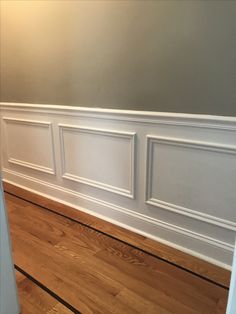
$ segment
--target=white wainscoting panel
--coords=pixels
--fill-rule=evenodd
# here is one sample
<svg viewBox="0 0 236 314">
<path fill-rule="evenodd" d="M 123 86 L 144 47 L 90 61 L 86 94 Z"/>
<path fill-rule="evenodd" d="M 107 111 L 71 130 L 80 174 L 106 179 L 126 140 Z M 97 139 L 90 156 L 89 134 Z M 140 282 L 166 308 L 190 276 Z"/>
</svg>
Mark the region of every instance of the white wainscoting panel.
<svg viewBox="0 0 236 314">
<path fill-rule="evenodd" d="M 222 226 L 231 230 L 236 230 L 236 217 L 234 204 L 236 204 L 236 195 L 235 191 L 236 183 L 236 146 L 224 145 L 218 145 L 201 141 L 187 141 L 183 139 L 167 138 L 147 135 L 147 174 L 146 195 L 148 204 L 172 211 L 214 224 Z"/>
<path fill-rule="evenodd" d="M 60 133 L 63 178 L 64 178 L 93 186 L 99 189 L 102 189 L 129 197 L 134 198 L 134 182 L 135 160 L 135 133 L 127 132 L 120 132 L 113 130 L 107 130 L 81 127 L 59 124 Z"/>
<path fill-rule="evenodd" d="M 23 167 L 31 168 L 32 169 L 51 174 L 55 174 L 54 155 L 54 150 L 52 134 L 52 126 L 50 122 L 31 120 L 19 119 L 13 118 L 3 117 L 4 128 L 6 139 L 5 137 L 7 159 L 8 163 Z"/>
<path fill-rule="evenodd" d="M 46 105 L 7 103 L 1 103 L 1 147 L 2 171 L 4 180 L 49 198 L 54 199 L 148 237 L 159 241 L 198 257 L 226 268 L 231 268 L 236 226 L 236 118 L 200 115 L 131 111 Z"/>
</svg>

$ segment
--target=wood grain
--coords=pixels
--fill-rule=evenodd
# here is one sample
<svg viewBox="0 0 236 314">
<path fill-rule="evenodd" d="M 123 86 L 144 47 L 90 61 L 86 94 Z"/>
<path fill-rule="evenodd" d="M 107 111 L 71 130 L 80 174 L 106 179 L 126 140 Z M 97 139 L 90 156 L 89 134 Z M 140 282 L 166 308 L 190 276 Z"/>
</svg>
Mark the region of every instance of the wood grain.
<svg viewBox="0 0 236 314">
<path fill-rule="evenodd" d="M 41 314 L 45 313 L 50 314 L 56 313 L 65 314 L 70 314 L 74 312 L 72 312 L 62 304 L 55 299 L 42 289 L 33 282 L 18 271 L 16 271 L 16 279 L 17 285 L 20 304 L 21 314 Z"/>
<path fill-rule="evenodd" d="M 185 253 L 178 250 L 145 237 L 110 223 L 98 218 L 77 210 L 74 208 L 49 199 L 36 194 L 24 189 L 18 187 L 12 184 L 4 182 L 4 190 L 18 196 L 44 207 L 71 218 L 77 221 L 92 227 L 100 231 L 111 235 L 116 238 L 139 248 L 147 252 L 155 255 L 167 261 L 182 267 L 187 270 L 188 270 L 224 286 L 229 287 L 231 272 L 227 270 Z"/>
<path fill-rule="evenodd" d="M 12 237 L 15 263 L 34 278 L 82 313 L 161 313 L 165 314 L 172 313 L 176 314 L 207 313 L 225 313 L 225 308 L 228 291 L 221 287 L 150 255 L 140 250 L 95 230 L 11 195 L 6 194 L 6 201 L 9 211 L 10 228 Z"/>
</svg>

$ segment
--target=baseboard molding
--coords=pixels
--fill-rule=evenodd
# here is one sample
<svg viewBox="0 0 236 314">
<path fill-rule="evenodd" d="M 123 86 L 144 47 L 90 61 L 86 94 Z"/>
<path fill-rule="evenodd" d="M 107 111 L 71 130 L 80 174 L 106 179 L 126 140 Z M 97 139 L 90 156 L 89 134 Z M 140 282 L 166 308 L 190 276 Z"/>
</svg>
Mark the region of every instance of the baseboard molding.
<svg viewBox="0 0 236 314">
<path fill-rule="evenodd" d="M 183 252 L 182 248 L 172 245 L 174 244 L 157 238 L 155 239 L 151 239 L 142 234 L 136 228 L 130 228 L 124 224 L 120 224 L 113 220 L 108 221 L 107 218 L 101 215 L 95 215 L 87 210 L 77 208 L 49 196 L 44 194 L 35 192 L 34 190 L 11 183 L 4 180 L 4 190 L 7 192 L 50 210 L 92 227 L 111 236 L 154 255 L 175 265 L 225 287 L 229 287 L 230 275 L 230 271 L 225 268 L 225 265 L 218 266 L 201 258 L 201 256 L 193 256 L 193 252 L 189 253 L 190 252 Z"/>
</svg>

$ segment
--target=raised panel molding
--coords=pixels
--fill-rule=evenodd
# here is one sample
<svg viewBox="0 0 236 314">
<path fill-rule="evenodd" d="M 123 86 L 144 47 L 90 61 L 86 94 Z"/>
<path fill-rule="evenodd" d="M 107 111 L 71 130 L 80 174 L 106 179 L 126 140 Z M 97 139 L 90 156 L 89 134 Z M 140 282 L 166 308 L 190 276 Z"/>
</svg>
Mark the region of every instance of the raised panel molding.
<svg viewBox="0 0 236 314">
<path fill-rule="evenodd" d="M 102 129 L 85 127 L 81 127 L 72 125 L 58 124 L 60 132 L 61 162 L 62 160 L 62 177 L 66 179 L 74 181 L 80 183 L 92 186 L 96 188 L 101 189 L 134 199 L 135 191 L 135 140 L 136 132 L 123 132 L 111 130 Z M 129 188 L 127 189 L 100 181 L 91 179 L 68 172 L 67 169 L 66 163 L 70 163 L 70 161 L 66 160 L 66 154 L 68 153 L 68 149 L 65 149 L 65 141 L 64 137 L 65 131 L 69 131 L 73 132 L 77 134 L 89 134 L 97 136 L 105 137 L 109 137 L 115 139 L 121 139 L 129 141 L 129 165 L 128 174 Z M 103 172 L 103 176 L 105 181 L 109 170 L 104 167 L 98 170 Z M 122 171 L 123 164 L 116 164 L 117 167 L 111 170 L 117 172 Z M 102 158 L 102 156 L 97 156 L 96 158 L 98 163 L 97 167 L 99 168 L 99 158 Z M 78 160 L 80 153 L 80 145 L 78 141 Z M 94 147 L 94 157 L 96 154 L 96 147 Z M 88 149 L 92 149 L 89 146 Z M 85 145 L 88 146 L 89 144 Z M 79 159 L 78 162 L 79 165 Z"/>
<path fill-rule="evenodd" d="M 198 150 L 204 150 L 212 152 L 216 152 L 224 154 L 229 154 L 236 155 L 236 150 L 236 146 L 230 145 L 221 145 L 199 141 L 190 141 L 182 139 L 173 138 L 167 137 L 161 137 L 153 135 L 147 135 L 147 142 L 146 165 L 146 202 L 147 204 L 183 215 L 215 225 L 222 227 L 229 230 L 236 231 L 236 222 L 231 221 L 224 219 L 182 206 L 172 203 L 153 197 L 153 181 L 152 183 L 154 168 L 153 164 L 154 162 L 154 154 L 153 149 L 155 144 L 162 144 L 172 146 L 187 148 L 192 148 Z M 236 156 L 235 157 L 235 171 L 236 169 Z"/>
<path fill-rule="evenodd" d="M 14 118 L 4 117 L 2 118 L 5 123 L 5 129 L 6 137 L 8 134 L 8 129 L 7 125 L 12 124 L 16 124 L 30 126 L 36 126 L 40 128 L 48 129 L 48 134 L 50 145 L 50 147 L 48 147 L 49 151 L 51 150 L 50 159 L 49 161 L 51 161 L 52 167 L 48 167 L 38 164 L 30 162 L 9 156 L 11 155 L 9 151 L 9 144 L 11 143 L 6 143 L 6 147 L 7 161 L 11 164 L 17 165 L 23 167 L 39 171 L 44 173 L 51 174 L 55 175 L 55 162 L 54 145 L 52 131 L 52 123 L 43 121 L 31 120 L 22 119 Z M 36 146 L 36 141 L 35 144 Z"/>
</svg>

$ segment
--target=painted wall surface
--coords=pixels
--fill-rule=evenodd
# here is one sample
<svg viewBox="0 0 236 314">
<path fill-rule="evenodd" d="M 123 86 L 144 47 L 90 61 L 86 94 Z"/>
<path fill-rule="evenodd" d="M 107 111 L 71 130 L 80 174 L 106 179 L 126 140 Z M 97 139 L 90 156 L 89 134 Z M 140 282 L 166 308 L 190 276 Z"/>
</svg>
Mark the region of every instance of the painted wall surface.
<svg viewBox="0 0 236 314">
<path fill-rule="evenodd" d="M 41 103 L 141 110 L 146 110 L 225 115 L 236 115 L 236 1 L 130 1 L 1 1 L 1 101 L 14 102 Z"/>
</svg>

